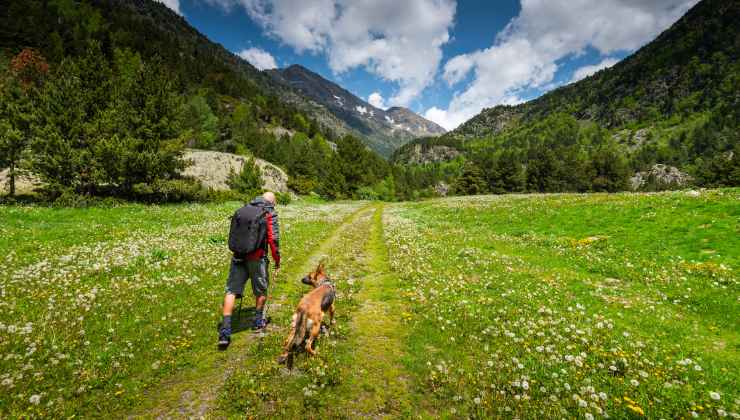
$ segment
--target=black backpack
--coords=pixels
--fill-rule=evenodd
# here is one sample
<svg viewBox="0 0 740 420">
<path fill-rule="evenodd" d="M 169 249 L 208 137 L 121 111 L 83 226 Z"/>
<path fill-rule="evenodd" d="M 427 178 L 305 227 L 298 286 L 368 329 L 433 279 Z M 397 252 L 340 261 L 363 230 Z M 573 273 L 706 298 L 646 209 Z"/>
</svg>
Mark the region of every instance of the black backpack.
<svg viewBox="0 0 740 420">
<path fill-rule="evenodd" d="M 231 219 L 231 224 L 229 234 L 229 249 L 236 255 L 243 256 L 253 252 L 263 246 L 266 237 L 267 229 L 264 216 L 266 212 L 263 208 L 247 204 L 236 211 Z"/>
</svg>

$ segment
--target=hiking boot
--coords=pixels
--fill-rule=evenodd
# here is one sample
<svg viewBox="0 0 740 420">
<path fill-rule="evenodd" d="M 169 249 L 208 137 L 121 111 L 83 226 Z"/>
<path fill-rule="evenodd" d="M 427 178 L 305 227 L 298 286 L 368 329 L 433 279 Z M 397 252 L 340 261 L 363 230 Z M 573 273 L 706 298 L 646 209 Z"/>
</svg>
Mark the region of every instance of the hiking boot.
<svg viewBox="0 0 740 420">
<path fill-rule="evenodd" d="M 264 318 L 255 318 L 254 322 L 253 327 L 255 330 L 260 330 L 265 328 L 267 324 L 267 320 Z"/>
<path fill-rule="evenodd" d="M 231 330 L 226 328 L 222 328 L 220 331 L 219 335 L 218 344 L 219 348 L 224 349 L 225 349 L 230 345 L 231 337 Z"/>
</svg>

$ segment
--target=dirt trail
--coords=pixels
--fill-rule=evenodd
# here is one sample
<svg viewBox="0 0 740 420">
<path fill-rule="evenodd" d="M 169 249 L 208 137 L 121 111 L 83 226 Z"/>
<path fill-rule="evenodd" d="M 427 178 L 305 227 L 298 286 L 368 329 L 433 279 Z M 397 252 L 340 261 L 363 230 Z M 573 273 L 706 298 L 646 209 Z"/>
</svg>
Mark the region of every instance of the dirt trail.
<svg viewBox="0 0 740 420">
<path fill-rule="evenodd" d="M 354 351 L 354 362 L 349 376 L 337 391 L 339 403 L 336 409 L 338 415 L 350 417 L 393 418 L 412 415 L 408 386 L 408 381 L 402 361 L 404 354 L 404 335 L 406 330 L 402 324 L 403 308 L 402 302 L 398 294 L 397 279 L 389 270 L 387 250 L 383 238 L 382 206 L 378 206 L 373 217 L 369 241 L 365 251 L 368 261 L 369 275 L 362 279 L 362 288 L 357 297 L 362 304 L 353 314 L 351 325 L 351 340 Z"/>
<path fill-rule="evenodd" d="M 204 418 L 213 416 L 211 411 L 224 381 L 242 364 L 246 362 L 247 349 L 259 336 L 247 330 L 233 335 L 231 344 L 228 350 L 223 352 L 213 351 L 206 351 L 197 357 L 192 368 L 183 371 L 151 388 L 144 400 L 128 418 L 154 418 L 158 419 L 181 418 Z M 367 211 L 369 207 L 364 207 L 357 210 L 345 219 L 319 247 L 298 266 L 292 267 L 279 275 L 283 278 L 292 278 L 306 272 L 310 271 L 317 262 L 341 237 L 344 231 L 353 224 L 360 215 Z M 249 316 L 239 320 L 239 324 L 244 329 L 249 322 Z M 272 305 L 280 305 L 279 298 Z"/>
</svg>

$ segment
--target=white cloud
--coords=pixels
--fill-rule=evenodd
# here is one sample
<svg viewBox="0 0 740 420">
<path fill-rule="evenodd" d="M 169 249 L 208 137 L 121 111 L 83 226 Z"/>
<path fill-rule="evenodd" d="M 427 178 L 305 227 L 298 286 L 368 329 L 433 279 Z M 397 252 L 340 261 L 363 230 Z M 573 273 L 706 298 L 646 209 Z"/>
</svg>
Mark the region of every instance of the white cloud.
<svg viewBox="0 0 740 420">
<path fill-rule="evenodd" d="M 368 103 L 377 108 L 385 110 L 387 107 L 385 103 L 385 101 L 382 95 L 378 92 L 374 92 L 369 95 L 368 99 Z"/>
<path fill-rule="evenodd" d="M 260 25 L 270 34 L 299 52 L 326 53 L 331 70 L 340 73 L 356 68 L 362 68 L 384 79 L 398 84 L 398 91 L 388 100 L 388 104 L 408 106 L 435 78 L 442 56 L 441 46 L 450 40 L 449 31 L 453 23 L 456 7 L 455 0 L 232 0 L 242 6 L 254 21 Z M 227 0 L 207 0 L 212 3 L 228 8 Z"/>
<path fill-rule="evenodd" d="M 611 67 L 616 64 L 619 60 L 612 58 L 606 58 L 599 63 L 594 65 L 589 65 L 578 68 L 574 73 L 569 83 L 575 82 L 590 76 L 603 69 Z"/>
<path fill-rule="evenodd" d="M 550 84 L 558 68 L 557 61 L 571 55 L 582 54 L 589 45 L 604 55 L 620 50 L 634 50 L 652 39 L 686 12 L 697 0 L 522 0 L 522 11 L 497 36 L 491 47 L 451 58 L 444 66 L 443 77 L 450 86 L 457 85 L 472 73 L 472 80 L 460 91 L 456 92 L 446 110 L 435 108 L 427 110 L 426 117 L 450 130 L 479 112 L 484 108 L 500 104 L 510 104 L 520 102 L 519 94 L 525 89 L 536 88 L 541 89 Z"/>
<path fill-rule="evenodd" d="M 180 9 L 180 1 L 178 0 L 155 0 L 163 4 L 172 10 L 179 15 L 183 15 Z"/>
<path fill-rule="evenodd" d="M 277 68 L 276 62 L 273 56 L 268 52 L 256 47 L 251 47 L 253 48 L 245 49 L 238 53 L 239 56 L 249 62 L 255 67 L 260 70 L 271 69 Z"/>
<path fill-rule="evenodd" d="M 452 114 L 446 110 L 435 107 L 433 107 L 424 112 L 424 118 L 434 122 L 448 130 L 452 129 L 463 123 L 468 117 L 459 113 Z"/>
</svg>

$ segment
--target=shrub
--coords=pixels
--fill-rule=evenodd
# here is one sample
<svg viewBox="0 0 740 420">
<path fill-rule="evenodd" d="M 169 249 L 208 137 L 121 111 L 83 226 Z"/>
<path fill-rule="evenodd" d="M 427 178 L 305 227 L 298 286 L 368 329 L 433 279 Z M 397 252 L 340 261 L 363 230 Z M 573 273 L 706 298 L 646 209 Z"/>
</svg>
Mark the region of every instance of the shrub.
<svg viewBox="0 0 740 420">
<path fill-rule="evenodd" d="M 204 188 L 201 184 L 196 181 L 188 179 L 174 179 L 172 180 L 160 180 L 149 184 L 143 183 L 135 184 L 132 189 L 132 199 L 149 203 L 168 203 L 192 201 L 209 201 L 210 191 Z"/>
<path fill-rule="evenodd" d="M 275 192 L 277 203 L 277 204 L 282 205 L 287 205 L 291 203 L 292 201 L 292 197 L 290 193 L 289 192 L 283 193 L 279 192 Z"/>
<path fill-rule="evenodd" d="M 255 163 L 254 158 L 250 157 L 245 162 L 241 170 L 237 175 L 232 169 L 229 176 L 228 183 L 229 187 L 233 190 L 248 196 L 255 196 L 261 194 L 263 182 L 261 170 Z"/>
</svg>

